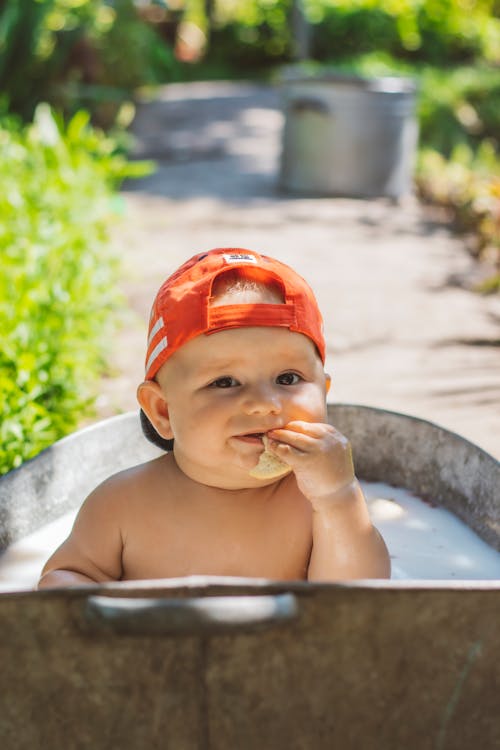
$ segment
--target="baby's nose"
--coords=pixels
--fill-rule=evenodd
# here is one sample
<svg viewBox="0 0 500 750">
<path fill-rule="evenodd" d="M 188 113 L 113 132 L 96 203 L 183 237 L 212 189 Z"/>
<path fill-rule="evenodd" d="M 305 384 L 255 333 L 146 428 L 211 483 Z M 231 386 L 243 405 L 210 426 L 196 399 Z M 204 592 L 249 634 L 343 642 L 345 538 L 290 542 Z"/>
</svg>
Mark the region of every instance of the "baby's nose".
<svg viewBox="0 0 500 750">
<path fill-rule="evenodd" d="M 267 385 L 259 385 L 246 390 L 243 400 L 243 410 L 248 414 L 265 414 L 270 413 L 279 414 L 281 411 L 281 400 L 279 396 L 273 388 Z"/>
</svg>

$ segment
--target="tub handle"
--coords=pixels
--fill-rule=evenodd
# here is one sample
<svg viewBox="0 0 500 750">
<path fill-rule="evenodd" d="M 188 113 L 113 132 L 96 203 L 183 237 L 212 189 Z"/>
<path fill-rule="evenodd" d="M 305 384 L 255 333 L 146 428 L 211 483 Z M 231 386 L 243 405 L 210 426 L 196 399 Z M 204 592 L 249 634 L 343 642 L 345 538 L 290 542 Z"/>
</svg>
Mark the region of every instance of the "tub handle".
<svg viewBox="0 0 500 750">
<path fill-rule="evenodd" d="M 198 597 L 181 599 L 165 598 L 127 598 L 99 595 L 87 597 L 85 609 L 85 626 L 93 631 L 109 632 L 131 635 L 170 635 L 196 634 L 201 635 L 229 631 L 252 630 L 285 624 L 296 617 L 298 613 L 296 597 L 290 592 L 275 595 L 223 596 Z"/>
<path fill-rule="evenodd" d="M 302 114 L 306 112 L 314 112 L 318 114 L 325 115 L 330 114 L 330 109 L 324 101 L 318 98 L 312 97 L 303 97 L 292 100 L 289 106 L 290 111 L 297 114 Z"/>
</svg>

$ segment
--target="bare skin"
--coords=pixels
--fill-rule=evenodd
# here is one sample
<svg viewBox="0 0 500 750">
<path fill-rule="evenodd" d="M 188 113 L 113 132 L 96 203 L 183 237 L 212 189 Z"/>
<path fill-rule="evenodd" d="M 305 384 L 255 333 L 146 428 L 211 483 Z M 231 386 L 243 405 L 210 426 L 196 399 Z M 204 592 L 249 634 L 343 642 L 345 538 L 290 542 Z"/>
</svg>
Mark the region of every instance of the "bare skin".
<svg viewBox="0 0 500 750">
<path fill-rule="evenodd" d="M 259 577 L 274 579 L 338 580 L 389 577 L 390 565 L 385 544 L 370 520 L 364 497 L 354 472 L 349 441 L 326 422 L 326 393 L 328 383 L 314 345 L 307 337 L 281 328 L 261 327 L 226 330 L 187 342 L 161 369 L 156 381 L 142 383 L 138 392 L 139 402 L 162 437 L 175 439 L 173 453 L 116 475 L 97 488 L 83 504 L 70 536 L 45 564 L 38 588 L 109 581 L 163 578 L 195 574 Z M 270 437 L 270 449 L 292 467 L 292 473 L 279 480 L 261 480 L 249 475 L 264 448 L 261 435 Z"/>
<path fill-rule="evenodd" d="M 194 574 L 261 577 L 284 579 L 305 578 L 311 547 L 311 513 L 308 504 L 276 483 L 265 488 L 233 491 L 199 485 L 180 471 L 171 454 L 111 478 L 86 500 L 86 509 L 78 518 L 70 538 L 55 553 L 43 571 L 53 570 L 42 578 L 41 585 L 59 585 L 61 569 L 82 575 L 81 582 L 124 580 L 176 577 Z"/>
</svg>

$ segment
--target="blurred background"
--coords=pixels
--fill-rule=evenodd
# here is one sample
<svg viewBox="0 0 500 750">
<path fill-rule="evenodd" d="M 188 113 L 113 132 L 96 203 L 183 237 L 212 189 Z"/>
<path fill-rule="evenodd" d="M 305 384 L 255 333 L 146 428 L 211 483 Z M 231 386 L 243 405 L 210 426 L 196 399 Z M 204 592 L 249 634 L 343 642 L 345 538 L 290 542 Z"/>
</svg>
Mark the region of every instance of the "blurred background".
<svg viewBox="0 0 500 750">
<path fill-rule="evenodd" d="M 416 197 L 436 210 L 460 236 L 470 255 L 485 269 L 470 286 L 475 295 L 498 295 L 500 280 L 500 0 L 156 0 L 3 0 L 0 4 L 0 326 L 2 342 L 0 353 L 0 473 L 11 470 L 96 414 L 96 397 L 102 377 L 109 369 L 109 347 L 124 300 L 119 291 L 120 259 L 110 237 L 125 210 L 121 188 L 154 173 L 158 165 L 139 156 L 133 133 L 141 102 L 154 100 L 169 86 L 193 82 L 242 81 L 273 85 L 292 68 L 312 77 L 325 71 L 366 77 L 403 76 L 415 80 L 417 92 L 418 150 L 412 181 Z"/>
</svg>

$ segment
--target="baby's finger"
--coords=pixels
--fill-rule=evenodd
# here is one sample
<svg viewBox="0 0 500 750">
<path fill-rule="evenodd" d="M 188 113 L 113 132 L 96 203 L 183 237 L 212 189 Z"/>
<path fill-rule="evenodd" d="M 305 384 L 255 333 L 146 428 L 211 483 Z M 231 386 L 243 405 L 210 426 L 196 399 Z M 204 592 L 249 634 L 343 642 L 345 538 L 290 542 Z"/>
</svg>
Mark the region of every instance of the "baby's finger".
<svg viewBox="0 0 500 750">
<path fill-rule="evenodd" d="M 283 428 L 273 430 L 268 433 L 268 438 L 272 440 L 287 444 L 299 450 L 306 451 L 313 448 L 318 445 L 318 441 L 326 441 L 330 443 L 337 440 L 334 429 L 331 425 L 318 423 L 291 423 Z M 300 426 L 299 430 L 294 428 Z M 307 427 L 307 431 L 303 428 Z"/>
<path fill-rule="evenodd" d="M 272 430 L 268 433 L 270 436 L 274 433 L 284 430 L 300 434 L 309 435 L 313 437 L 321 437 L 325 434 L 334 430 L 334 429 L 331 425 L 324 423 L 318 423 L 295 420 L 286 424 L 283 427 L 276 430 Z"/>
<path fill-rule="evenodd" d="M 284 429 L 279 429 L 268 433 L 269 443 L 269 447 L 271 451 L 278 451 L 280 448 L 285 447 L 292 448 L 301 452 L 307 452 L 313 449 L 314 445 L 317 444 L 318 438 L 305 434 Z"/>
</svg>

